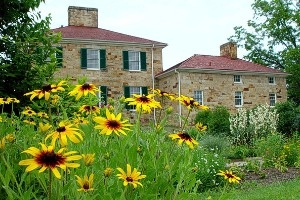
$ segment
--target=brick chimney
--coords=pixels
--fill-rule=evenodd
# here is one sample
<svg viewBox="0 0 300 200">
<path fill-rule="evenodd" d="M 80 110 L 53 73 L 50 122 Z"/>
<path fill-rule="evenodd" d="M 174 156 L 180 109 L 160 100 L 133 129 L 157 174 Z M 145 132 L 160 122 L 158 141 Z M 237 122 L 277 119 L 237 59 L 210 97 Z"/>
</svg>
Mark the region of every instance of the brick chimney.
<svg viewBox="0 0 300 200">
<path fill-rule="evenodd" d="M 69 6 L 68 9 L 68 25 L 71 26 L 78 26 L 97 27 L 98 29 L 98 9 L 96 8 L 79 7 L 73 6 Z"/>
<path fill-rule="evenodd" d="M 226 43 L 220 46 L 220 56 L 224 56 L 234 60 L 235 59 L 237 59 L 237 46 L 236 44 L 232 42 L 227 42 L 229 43 Z"/>
</svg>

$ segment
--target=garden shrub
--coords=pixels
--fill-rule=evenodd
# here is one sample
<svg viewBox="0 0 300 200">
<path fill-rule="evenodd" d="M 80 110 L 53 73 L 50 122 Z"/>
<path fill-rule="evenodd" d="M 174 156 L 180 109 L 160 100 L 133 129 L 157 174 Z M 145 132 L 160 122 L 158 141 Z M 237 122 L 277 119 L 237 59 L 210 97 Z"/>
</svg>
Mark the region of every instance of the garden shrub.
<svg viewBox="0 0 300 200">
<path fill-rule="evenodd" d="M 204 135 L 200 141 L 201 146 L 206 149 L 214 152 L 221 153 L 226 151 L 229 146 L 230 143 L 229 142 L 226 138 L 219 136 L 209 135 Z"/>
</svg>

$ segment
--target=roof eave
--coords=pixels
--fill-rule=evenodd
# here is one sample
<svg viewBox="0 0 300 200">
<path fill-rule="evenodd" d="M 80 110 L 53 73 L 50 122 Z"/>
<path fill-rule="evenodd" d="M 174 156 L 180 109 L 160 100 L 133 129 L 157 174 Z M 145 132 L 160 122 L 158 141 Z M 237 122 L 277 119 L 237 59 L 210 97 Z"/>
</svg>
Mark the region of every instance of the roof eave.
<svg viewBox="0 0 300 200">
<path fill-rule="evenodd" d="M 156 42 L 150 43 L 144 43 L 132 42 L 122 41 L 104 40 L 91 39 L 73 38 L 61 38 L 63 39 L 59 42 L 63 44 L 66 43 L 74 43 L 74 42 L 78 44 L 93 44 L 106 45 L 125 46 L 129 46 L 152 47 L 156 47 L 163 48 L 167 46 L 169 46 L 165 43 L 154 43 Z"/>
</svg>

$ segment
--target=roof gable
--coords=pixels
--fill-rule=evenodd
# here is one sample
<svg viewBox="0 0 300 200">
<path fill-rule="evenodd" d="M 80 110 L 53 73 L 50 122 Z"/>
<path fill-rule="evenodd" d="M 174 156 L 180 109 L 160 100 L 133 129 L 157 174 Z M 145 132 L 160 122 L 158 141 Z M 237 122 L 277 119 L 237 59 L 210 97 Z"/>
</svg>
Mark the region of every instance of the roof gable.
<svg viewBox="0 0 300 200">
<path fill-rule="evenodd" d="M 93 27 L 79 26 L 67 26 L 63 27 L 57 28 L 51 30 L 56 33 L 61 32 L 62 36 L 62 38 L 75 39 L 84 39 L 93 40 L 104 41 L 123 42 L 134 43 L 147 44 L 151 44 L 158 45 L 167 46 L 167 44 L 152 40 L 142 38 L 129 35 L 116 32 L 100 28 Z"/>
</svg>

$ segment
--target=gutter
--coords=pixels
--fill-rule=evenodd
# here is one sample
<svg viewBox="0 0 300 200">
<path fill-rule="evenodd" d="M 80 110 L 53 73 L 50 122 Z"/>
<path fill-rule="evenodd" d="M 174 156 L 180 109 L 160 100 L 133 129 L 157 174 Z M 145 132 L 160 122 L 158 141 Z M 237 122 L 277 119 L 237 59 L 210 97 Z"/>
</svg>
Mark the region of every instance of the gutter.
<svg viewBox="0 0 300 200">
<path fill-rule="evenodd" d="M 155 81 L 154 68 L 154 52 L 153 54 L 154 46 L 156 45 L 152 44 L 151 51 L 151 61 L 152 77 L 152 94 L 154 94 L 155 85 Z M 155 107 L 153 113 L 154 124 L 157 125 L 156 116 L 156 112 Z"/>
<path fill-rule="evenodd" d="M 181 79 L 180 74 L 177 70 L 176 68 L 174 71 L 174 72 L 178 74 L 178 95 L 180 98 L 181 94 Z M 179 124 L 181 128 L 182 126 L 181 116 L 182 114 L 182 106 L 180 102 L 181 101 L 178 101 L 179 115 Z"/>
</svg>

